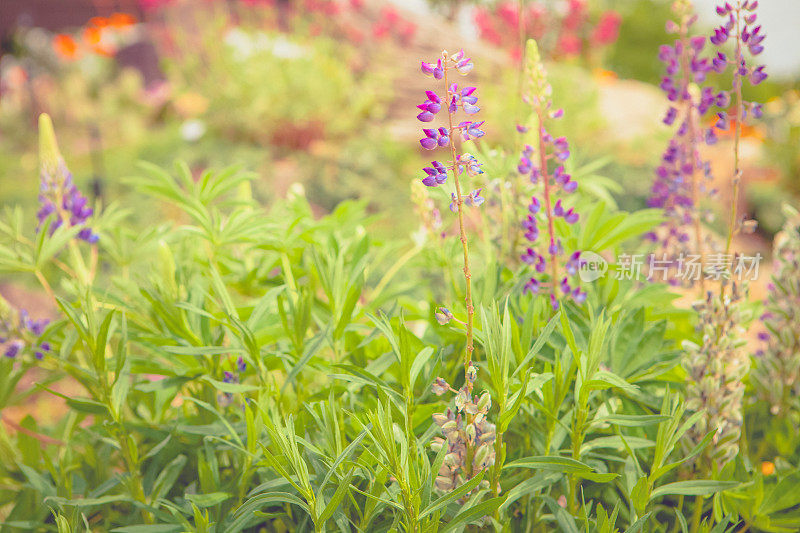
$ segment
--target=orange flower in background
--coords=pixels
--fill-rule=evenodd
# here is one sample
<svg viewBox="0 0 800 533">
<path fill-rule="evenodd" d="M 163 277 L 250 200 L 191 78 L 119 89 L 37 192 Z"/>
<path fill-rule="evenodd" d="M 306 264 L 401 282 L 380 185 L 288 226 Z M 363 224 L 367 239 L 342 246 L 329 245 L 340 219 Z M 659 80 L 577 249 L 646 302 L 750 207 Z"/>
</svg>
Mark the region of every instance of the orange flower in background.
<svg viewBox="0 0 800 533">
<path fill-rule="evenodd" d="M 68 60 L 76 60 L 79 56 L 79 51 L 77 43 L 72 36 L 65 34 L 57 34 L 53 40 L 53 48 L 55 52 L 60 58 Z"/>
<path fill-rule="evenodd" d="M 100 28 L 105 27 L 109 25 L 109 20 L 104 17 L 96 16 L 98 17 L 93 17 L 88 21 L 88 25 L 93 26 Z"/>
<path fill-rule="evenodd" d="M 108 25 L 117 30 L 126 30 L 136 24 L 137 20 L 133 15 L 126 13 L 114 13 L 108 20 Z"/>
<path fill-rule="evenodd" d="M 91 49 L 92 52 L 98 55 L 109 57 L 113 56 L 116 50 L 114 46 L 110 42 L 103 28 L 91 26 L 84 29 L 82 36 L 84 44 Z"/>
<path fill-rule="evenodd" d="M 772 475 L 775 471 L 775 466 L 773 462 L 768 461 L 764 461 L 761 465 L 761 470 L 763 475 L 767 476 Z"/>
</svg>

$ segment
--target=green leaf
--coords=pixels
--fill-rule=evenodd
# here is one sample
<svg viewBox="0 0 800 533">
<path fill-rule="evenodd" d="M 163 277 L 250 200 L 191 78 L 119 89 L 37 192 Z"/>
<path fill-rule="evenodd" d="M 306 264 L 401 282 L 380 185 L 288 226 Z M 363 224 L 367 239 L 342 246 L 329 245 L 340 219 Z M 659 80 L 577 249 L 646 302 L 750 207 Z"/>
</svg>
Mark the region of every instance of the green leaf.
<svg viewBox="0 0 800 533">
<path fill-rule="evenodd" d="M 426 347 L 418 353 L 412 364 L 410 371 L 410 386 L 413 388 L 420 372 L 429 359 L 434 353 L 434 349 L 431 347 Z"/>
<path fill-rule="evenodd" d="M 605 423 L 621 426 L 630 427 L 642 427 L 657 424 L 663 421 L 671 419 L 670 417 L 665 415 L 634 415 L 612 414 L 593 421 L 592 425 L 597 425 Z"/>
<path fill-rule="evenodd" d="M 178 533 L 184 531 L 184 527 L 177 525 L 162 524 L 158 525 L 156 524 L 150 525 L 142 524 L 140 525 L 133 525 L 116 528 L 111 530 L 111 533 Z"/>
<path fill-rule="evenodd" d="M 531 348 L 511 376 L 514 376 L 527 366 L 531 359 L 536 356 L 552 333 L 555 327 L 561 321 L 561 311 L 558 311 L 556 315 L 552 317 L 542 330 L 540 332 L 536 340 Z"/>
<path fill-rule="evenodd" d="M 280 492 L 270 492 L 268 493 L 263 493 L 253 496 L 243 503 L 235 512 L 233 522 L 223 529 L 225 533 L 239 533 L 243 529 L 251 525 L 251 521 L 255 518 L 255 512 L 265 506 L 285 504 L 297 505 L 309 513 L 308 505 L 302 500 L 296 496 L 288 493 Z"/>
<path fill-rule="evenodd" d="M 638 387 L 629 383 L 619 376 L 608 371 L 597 371 L 586 384 L 591 390 L 601 390 L 611 388 L 618 388 L 630 393 L 634 393 L 638 392 Z"/>
<path fill-rule="evenodd" d="M 606 482 L 614 479 L 619 476 L 614 473 L 596 473 L 590 466 L 586 464 L 571 458 L 556 456 L 534 456 L 514 461 L 505 465 L 504 468 L 526 468 L 561 472 L 567 474 L 575 474 L 583 478 L 598 482 Z"/>
<path fill-rule="evenodd" d="M 669 495 L 683 495 L 706 496 L 739 486 L 740 482 L 732 481 L 700 480 L 688 480 L 675 482 L 660 486 L 652 491 L 651 496 L 651 501 L 662 496 Z"/>
<path fill-rule="evenodd" d="M 203 494 L 187 494 L 184 496 L 186 500 L 200 508 L 208 508 L 222 503 L 231 498 L 231 494 L 223 492 L 213 492 L 215 493 Z"/>
<path fill-rule="evenodd" d="M 356 470 L 354 469 L 350 469 L 346 477 L 343 478 L 334 494 L 317 521 L 319 525 L 324 524 L 332 515 L 341 502 L 344 497 L 347 493 L 350 486 L 350 483 Z"/>
<path fill-rule="evenodd" d="M 800 472 L 795 471 L 782 479 L 775 485 L 772 491 L 768 494 L 759 507 L 759 514 L 770 514 L 774 512 L 790 508 L 800 503 Z"/>
<path fill-rule="evenodd" d="M 166 496 L 177 480 L 180 474 L 187 462 L 187 457 L 182 454 L 176 457 L 162 469 L 155 481 L 150 496 L 150 501 L 155 502 L 160 498 Z"/>
<path fill-rule="evenodd" d="M 502 496 L 487 500 L 474 506 L 468 508 L 459 513 L 448 523 L 438 530 L 438 533 L 447 533 L 455 530 L 461 526 L 488 515 L 492 515 L 497 508 L 503 503 L 506 497 Z"/>
</svg>

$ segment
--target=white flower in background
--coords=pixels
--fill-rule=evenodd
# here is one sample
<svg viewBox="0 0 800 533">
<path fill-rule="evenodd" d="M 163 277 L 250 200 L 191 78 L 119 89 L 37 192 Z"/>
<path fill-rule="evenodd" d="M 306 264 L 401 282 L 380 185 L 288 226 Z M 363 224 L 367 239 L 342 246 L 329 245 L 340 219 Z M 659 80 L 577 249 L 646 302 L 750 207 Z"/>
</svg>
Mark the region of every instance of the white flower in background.
<svg viewBox="0 0 800 533">
<path fill-rule="evenodd" d="M 252 37 L 245 31 L 237 27 L 232 29 L 225 35 L 224 40 L 225 44 L 233 49 L 235 58 L 240 61 L 249 58 L 255 51 L 255 46 Z"/>
<path fill-rule="evenodd" d="M 304 48 L 296 44 L 291 42 L 283 36 L 279 36 L 273 39 L 272 48 L 272 54 L 276 57 L 284 59 L 297 59 L 305 56 L 306 52 Z"/>
<path fill-rule="evenodd" d="M 206 127 L 203 121 L 195 119 L 185 121 L 181 126 L 180 131 L 182 139 L 188 142 L 194 142 L 200 139 L 206 133 Z"/>
</svg>

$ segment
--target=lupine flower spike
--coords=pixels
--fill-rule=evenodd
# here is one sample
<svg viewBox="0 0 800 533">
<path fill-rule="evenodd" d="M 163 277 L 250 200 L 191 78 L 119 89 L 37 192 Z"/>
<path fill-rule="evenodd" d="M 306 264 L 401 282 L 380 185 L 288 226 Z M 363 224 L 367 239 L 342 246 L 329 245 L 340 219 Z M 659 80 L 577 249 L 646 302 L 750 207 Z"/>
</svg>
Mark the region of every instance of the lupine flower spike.
<svg viewBox="0 0 800 533">
<path fill-rule="evenodd" d="M 461 242 L 463 247 L 467 318 L 467 340 L 465 360 L 465 373 L 469 367 L 473 346 L 472 328 L 474 311 L 472 300 L 468 244 L 464 220 L 464 207 L 478 207 L 484 203 L 482 188 L 476 188 L 465 194 L 463 177 L 477 178 L 484 172 L 476 158 L 468 153 L 459 153 L 456 140 L 468 141 L 482 137 L 485 132 L 481 129 L 483 121 L 464 120 L 457 122 L 458 113 L 462 113 L 468 117 L 478 112 L 476 88 L 471 86 L 461 87 L 450 79 L 453 71 L 465 76 L 473 69 L 473 62 L 461 51 L 451 55 L 443 50 L 441 58 L 434 63 L 422 62 L 421 69 L 424 74 L 442 81 L 442 93 L 431 90 L 425 92 L 425 101 L 417 106 L 420 111 L 416 118 L 423 123 L 431 123 L 439 113 L 446 113 L 446 120 L 443 126 L 422 129 L 424 136 L 419 142 L 424 149 L 449 148 L 451 158 L 449 162 L 432 161 L 430 166 L 423 168 L 425 175 L 421 180 L 427 187 L 437 187 L 446 184 L 450 171 L 453 177 L 453 190 L 450 194 L 451 200 L 449 209 L 457 215 Z"/>
<path fill-rule="evenodd" d="M 691 36 L 691 30 L 697 19 L 689 0 L 677 0 L 672 6 L 677 20 L 667 22 L 667 31 L 678 35 L 673 45 L 661 45 L 658 58 L 664 63 L 666 72 L 660 85 L 669 100 L 669 106 L 662 122 L 668 126 L 677 126 L 659 165 L 649 201 L 650 206 L 664 209 L 666 220 L 656 231 L 647 234 L 647 238 L 657 243 L 659 260 L 678 265 L 681 257 L 698 254 L 702 263 L 704 249 L 713 246 L 709 235 L 703 236 L 701 220 L 708 219 L 710 213 L 701 213 L 700 198 L 715 193 L 707 187 L 712 177 L 710 163 L 702 157 L 700 150 L 704 144 L 716 144 L 717 138 L 713 128 L 703 128 L 702 119 L 714 105 L 723 106 L 730 102 L 727 93 L 714 91 L 711 87 L 703 86 L 708 74 L 714 67 L 710 60 L 701 56 L 707 42 L 704 36 Z M 669 280 L 673 285 L 679 283 L 674 271 Z M 704 277 L 700 275 L 700 291 L 704 294 Z M 690 284 L 692 279 L 683 280 Z"/>
<path fill-rule="evenodd" d="M 436 320 L 443 325 L 453 320 L 465 325 L 467 338 L 464 362 L 465 384 L 457 391 L 442 378 L 436 378 L 431 389 L 437 395 L 455 391 L 454 407 L 434 416 L 434 422 L 440 427 L 443 437 L 434 440 L 431 447 L 437 451 L 444 445 L 448 446 L 448 452 L 436 479 L 435 487 L 441 491 L 449 491 L 494 464 L 494 425 L 485 420 L 492 401 L 485 391 L 479 398 L 471 393 L 477 376 L 477 369 L 471 362 L 473 347 L 473 318 L 474 312 L 471 290 L 471 278 L 468 243 L 464 219 L 465 207 L 478 207 L 484 204 L 481 186 L 465 194 L 464 182 L 465 178 L 479 178 L 484 172 L 474 155 L 457 150 L 457 140 L 469 141 L 483 136 L 483 121 L 463 120 L 458 123 L 456 117 L 459 112 L 469 117 L 479 112 L 475 87 L 460 87 L 448 78 L 453 70 L 464 76 L 472 70 L 473 64 L 463 51 L 451 55 L 444 51 L 436 63 L 421 63 L 423 73 L 443 82 L 443 92 L 426 91 L 426 100 L 417 107 L 422 111 L 416 117 L 423 123 L 432 122 L 439 112 L 448 113 L 445 126 L 423 129 L 424 136 L 419 143 L 427 150 L 449 147 L 451 160 L 446 163 L 435 161 L 423 169 L 426 175 L 421 179 L 424 186 L 435 187 L 446 184 L 449 172 L 453 177 L 453 188 L 450 193 L 450 210 L 457 215 L 461 242 L 463 251 L 467 318 L 466 324 L 458 320 L 446 307 L 439 307 L 435 313 Z M 489 482 L 482 481 L 485 488 Z"/>
<path fill-rule="evenodd" d="M 692 444 L 696 444 L 707 431 L 715 430 L 713 459 L 719 467 L 737 454 L 742 419 L 744 386 L 742 380 L 749 370 L 749 359 L 740 340 L 743 319 L 739 304 L 746 290 L 730 280 L 730 272 L 723 272 L 719 295 L 709 291 L 706 300 L 697 306 L 703 333 L 703 346 L 691 348 L 685 365 L 691 380 L 687 388 L 687 405 L 692 409 L 705 411 L 705 415 L 694 429 Z M 745 58 L 744 49 L 748 49 L 751 55 L 758 55 L 762 50 L 763 35 L 760 26 L 755 26 L 758 1 L 740 0 L 733 5 L 727 2 L 717 8 L 717 13 L 726 19 L 724 24 L 715 29 L 710 41 L 719 47 L 732 37 L 735 41 L 735 55 L 731 61 L 724 52 L 719 52 L 713 62 L 715 71 L 721 73 L 733 64 L 733 97 L 723 103 L 733 100 L 736 123 L 734 138 L 734 171 L 728 232 L 724 255 L 730 256 L 733 235 L 738 231 L 737 209 L 739 186 L 741 178 L 739 147 L 742 121 L 749 111 L 753 116 L 760 116 L 760 105 L 745 102 L 742 97 L 742 87 L 745 77 L 753 84 L 760 83 L 766 77 L 762 66 L 752 67 Z M 723 111 L 718 116 L 717 128 L 728 129 L 728 114 Z M 707 472 L 714 465 L 705 464 Z"/>
<path fill-rule="evenodd" d="M 733 86 L 728 98 L 718 105 L 724 109 L 732 99 L 734 105 L 733 116 L 735 121 L 734 138 L 734 174 L 732 182 L 733 190 L 730 211 L 728 236 L 725 249 L 726 254 L 730 254 L 733 235 L 740 229 L 741 220 L 738 220 L 737 209 L 741 178 L 740 155 L 740 141 L 743 121 L 749 116 L 759 119 L 762 115 L 762 104 L 744 101 L 742 91 L 745 79 L 752 85 L 758 85 L 766 79 L 765 66 L 752 64 L 752 59 L 763 51 L 765 35 L 757 21 L 758 0 L 738 0 L 732 3 L 726 2 L 716 8 L 717 14 L 725 20 L 716 30 L 710 40 L 716 47 L 722 47 L 730 38 L 735 41 L 734 56 L 730 59 L 724 51 L 719 51 L 713 61 L 714 70 L 718 73 L 723 73 L 730 68 L 733 75 Z M 729 128 L 731 118 L 729 112 L 723 109 L 718 115 L 717 127 L 724 130 Z"/>
<path fill-rule="evenodd" d="M 51 233 L 62 225 L 75 226 L 81 226 L 77 238 L 93 244 L 97 242 L 99 237 L 86 223 L 93 213 L 93 209 L 88 206 L 88 202 L 74 184 L 72 174 L 68 169 L 58 149 L 52 122 L 48 114 L 42 114 L 39 119 L 40 151 L 41 168 L 39 201 L 40 208 L 37 214 L 40 228 L 51 215 L 54 219 L 48 228 Z"/>
<path fill-rule="evenodd" d="M 536 42 L 529 39 L 526 50 L 528 87 L 523 98 L 533 109 L 533 114 L 537 124 L 538 150 L 527 144 L 521 155 L 517 171 L 527 177 L 537 190 L 541 187 L 541 198 L 535 194 L 530 199 L 526 216 L 521 225 L 524 236 L 530 246 L 521 254 L 521 260 L 532 267 L 534 272 L 523 288 L 524 293 L 537 294 L 545 283 L 549 286 L 549 297 L 553 309 L 557 311 L 561 297 L 568 297 L 582 304 L 587 294 L 577 285 L 576 278 L 580 264 L 580 251 L 573 251 L 563 265 L 559 265 L 565 254 L 561 241 L 555 231 L 555 219 L 562 218 L 569 226 L 579 221 L 579 214 L 571 207 L 565 207 L 568 195 L 577 189 L 577 182 L 565 171 L 564 162 L 570 157 L 569 142 L 563 137 L 554 138 L 547 130 L 548 121 L 563 117 L 563 111 L 552 109 L 552 89 L 547 80 Z M 547 231 L 545 243 L 539 242 L 541 221 L 545 222 Z M 542 276 L 549 272 L 550 280 L 545 282 Z M 519 133 L 525 133 L 529 129 L 517 127 Z M 546 244 L 546 252 L 541 249 Z"/>
</svg>

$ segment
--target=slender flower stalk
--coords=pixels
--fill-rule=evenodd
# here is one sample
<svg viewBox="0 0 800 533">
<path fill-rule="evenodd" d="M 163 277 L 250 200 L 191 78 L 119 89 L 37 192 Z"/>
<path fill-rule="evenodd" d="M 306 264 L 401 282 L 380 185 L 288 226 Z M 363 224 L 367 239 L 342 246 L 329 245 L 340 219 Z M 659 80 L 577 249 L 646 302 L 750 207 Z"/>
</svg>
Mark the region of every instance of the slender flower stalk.
<svg viewBox="0 0 800 533">
<path fill-rule="evenodd" d="M 431 122 L 444 105 L 447 111 L 447 126 L 434 129 L 424 129 L 425 138 L 419 140 L 422 147 L 429 150 L 449 146 L 451 159 L 447 165 L 435 160 L 425 170 L 426 176 L 421 182 L 431 188 L 446 184 L 448 172 L 452 172 L 454 190 L 451 194 L 450 210 L 457 215 L 459 234 L 463 252 L 463 272 L 465 281 L 466 323 L 460 321 L 446 308 L 438 308 L 434 316 L 441 325 L 455 319 L 466 326 L 466 344 L 464 362 L 464 385 L 457 391 L 441 377 L 436 378 L 431 388 L 436 395 L 455 392 L 454 407 L 433 416 L 434 422 L 440 427 L 443 438 L 434 439 L 432 448 L 439 449 L 446 444 L 449 449 L 436 479 L 437 490 L 448 491 L 472 478 L 495 463 L 493 449 L 495 426 L 486 420 L 491 403 L 489 394 L 485 392 L 479 397 L 472 393 L 478 370 L 472 363 L 474 306 L 472 299 L 469 249 L 465 220 L 465 206 L 478 207 L 484 202 L 480 187 L 465 195 L 464 177 L 476 177 L 484 172 L 473 155 L 458 150 L 455 142 L 458 137 L 465 141 L 483 136 L 482 122 L 462 121 L 456 124 L 458 111 L 471 116 L 479 111 L 474 87 L 459 88 L 457 83 L 451 83 L 449 75 L 454 70 L 463 75 L 471 71 L 473 64 L 463 51 L 450 55 L 445 51 L 436 63 L 422 63 L 422 72 L 444 82 L 444 98 L 432 91 L 426 91 L 427 100 L 418 106 L 421 111 L 417 118 L 423 122 Z M 483 481 L 484 488 L 489 482 Z"/>
<path fill-rule="evenodd" d="M 485 133 L 480 129 L 484 122 L 462 121 L 456 125 L 456 116 L 459 110 L 468 116 L 477 113 L 480 109 L 476 105 L 475 87 L 459 88 L 457 83 L 450 83 L 449 76 L 453 70 L 464 76 L 473 69 L 473 64 L 462 50 L 455 54 L 451 55 L 444 51 L 436 63 L 421 63 L 423 73 L 443 82 L 445 92 L 443 98 L 433 91 L 426 91 L 426 102 L 417 106 L 421 111 L 416 117 L 423 122 L 432 122 L 444 105 L 447 112 L 447 126 L 436 129 L 423 129 L 425 137 L 419 141 L 422 147 L 429 150 L 449 146 L 451 157 L 450 165 L 445 165 L 438 161 L 433 161 L 430 167 L 425 167 L 426 176 L 421 182 L 432 188 L 446 183 L 448 171 L 452 172 L 455 192 L 451 194 L 452 201 L 449 207 L 457 216 L 463 253 L 463 270 L 465 281 L 465 298 L 467 315 L 466 328 L 466 344 L 464 362 L 465 375 L 469 372 L 474 348 L 473 334 L 474 310 L 472 295 L 469 247 L 465 223 L 464 206 L 480 206 L 485 200 L 480 195 L 482 189 L 476 189 L 466 195 L 463 193 L 462 174 L 474 177 L 483 173 L 478 162 L 471 154 L 458 152 L 455 139 L 460 136 L 463 141 L 482 137 Z"/>
<path fill-rule="evenodd" d="M 553 309 L 557 310 L 559 306 L 558 290 L 581 304 L 587 296 L 573 280 L 574 288 L 570 283 L 569 276 L 576 276 L 580 263 L 580 251 L 574 251 L 563 265 L 564 275 L 561 274 L 560 256 L 564 254 L 562 243 L 556 232 L 556 218 L 562 218 L 569 226 L 579 221 L 579 215 L 571 208 L 564 207 L 566 196 L 577 189 L 577 182 L 567 173 L 563 164 L 570 156 L 568 141 L 564 137 L 554 138 L 547 130 L 548 121 L 563 117 L 563 110 L 552 110 L 552 89 L 547 80 L 546 74 L 535 40 L 528 40 L 526 52 L 527 61 L 526 72 L 528 86 L 522 99 L 532 107 L 537 126 L 538 164 L 533 162 L 534 148 L 526 144 L 517 169 L 520 174 L 528 177 L 532 185 L 542 184 L 543 204 L 535 194 L 531 197 L 526 218 L 521 222 L 525 239 L 531 244 L 520 257 L 523 262 L 533 267 L 535 273 L 542 274 L 549 270 L 548 292 Z M 542 215 L 546 220 L 548 241 L 546 255 L 533 247 L 539 237 L 539 222 Z M 544 282 L 534 274 L 525 284 L 523 292 L 537 294 Z M 524 134 L 528 129 L 518 127 L 518 131 Z"/>
<path fill-rule="evenodd" d="M 744 101 L 742 92 L 744 81 L 748 80 L 751 85 L 757 85 L 767 78 L 764 65 L 752 66 L 745 55 L 746 49 L 751 57 L 759 55 L 764 49 L 763 42 L 766 37 L 757 21 L 758 0 L 738 0 L 732 3 L 727 2 L 716 8 L 717 14 L 725 19 L 724 23 L 715 29 L 710 41 L 719 48 L 732 38 L 735 44 L 734 58 L 729 58 L 723 51 L 719 51 L 713 61 L 714 70 L 719 73 L 723 73 L 731 66 L 733 73 L 733 88 L 727 101 L 733 100 L 735 121 L 734 126 L 734 172 L 732 180 L 732 191 L 725 254 L 730 254 L 734 235 L 740 231 L 742 222 L 737 214 L 742 174 L 740 151 L 742 124 L 749 114 L 758 119 L 762 114 L 762 104 Z M 719 111 L 716 126 L 722 129 L 728 129 L 730 124 L 728 111 Z"/>
<path fill-rule="evenodd" d="M 685 364 L 690 380 L 687 390 L 687 406 L 693 410 L 705 410 L 705 415 L 688 436 L 694 445 L 710 431 L 714 431 L 713 448 L 705 453 L 707 462 L 699 467 L 706 473 L 728 462 L 738 453 L 743 415 L 744 378 L 749 371 L 749 358 L 744 349 L 743 335 L 745 318 L 741 307 L 747 292 L 746 286 L 740 286 L 732 277 L 732 272 L 727 271 L 722 273 L 719 294 L 709 291 L 704 301 L 696 306 L 701 320 L 702 345 L 690 347 Z M 752 224 L 738 220 L 737 209 L 741 173 L 739 148 L 742 122 L 749 112 L 756 118 L 761 117 L 761 105 L 743 101 L 742 88 L 744 79 L 748 78 L 751 84 L 758 84 L 766 78 L 763 66 L 751 67 L 743 55 L 746 46 L 754 57 L 763 50 L 761 27 L 756 25 L 758 0 L 739 0 L 732 5 L 727 2 L 717 8 L 717 12 L 726 22 L 715 30 L 710 40 L 715 46 L 722 46 L 732 35 L 735 42 L 735 55 L 731 61 L 721 50 L 712 61 L 713 70 L 721 74 L 733 64 L 733 97 L 722 100 L 733 101 L 736 122 L 734 136 L 734 164 L 729 225 L 725 248 L 725 257 L 730 257 L 733 236 L 742 229 L 753 228 Z M 729 118 L 726 111 L 720 111 L 716 127 L 725 130 L 729 129 Z M 737 262 L 735 253 L 730 264 Z"/>
</svg>

